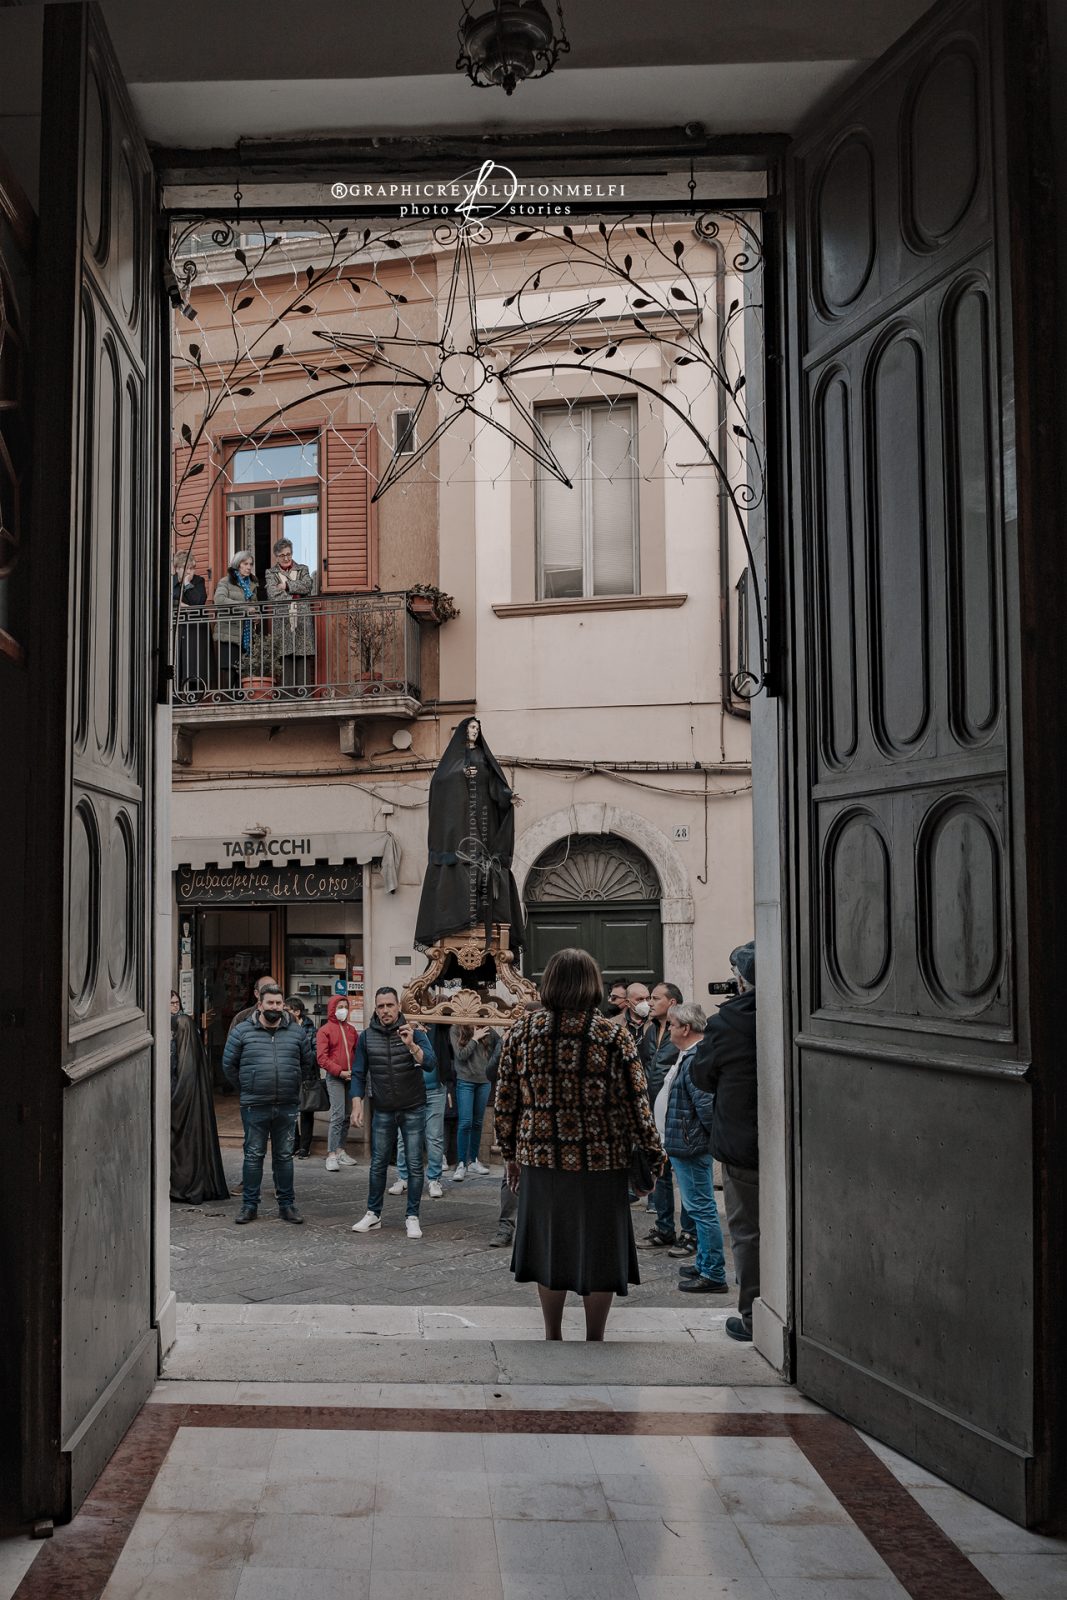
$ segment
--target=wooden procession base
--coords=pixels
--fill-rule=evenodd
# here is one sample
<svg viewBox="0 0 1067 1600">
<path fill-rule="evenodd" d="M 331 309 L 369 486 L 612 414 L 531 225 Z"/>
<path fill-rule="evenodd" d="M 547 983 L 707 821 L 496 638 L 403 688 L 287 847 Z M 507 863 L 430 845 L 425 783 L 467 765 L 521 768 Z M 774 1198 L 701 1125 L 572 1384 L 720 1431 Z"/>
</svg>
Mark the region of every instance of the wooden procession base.
<svg viewBox="0 0 1067 1600">
<path fill-rule="evenodd" d="M 401 1008 L 407 1020 L 420 1025 L 440 1023 L 486 1025 L 505 1030 L 524 1014 L 529 1004 L 539 1001 L 535 985 L 515 969 L 515 955 L 509 944 L 510 927 L 506 924 L 493 924 L 488 945 L 483 927 L 477 927 L 444 937 L 429 949 L 426 970 L 402 991 Z M 472 974 L 489 962 L 493 965 L 498 983 L 506 992 L 506 999 L 485 983 L 445 993 L 430 994 L 450 966 Z"/>
</svg>

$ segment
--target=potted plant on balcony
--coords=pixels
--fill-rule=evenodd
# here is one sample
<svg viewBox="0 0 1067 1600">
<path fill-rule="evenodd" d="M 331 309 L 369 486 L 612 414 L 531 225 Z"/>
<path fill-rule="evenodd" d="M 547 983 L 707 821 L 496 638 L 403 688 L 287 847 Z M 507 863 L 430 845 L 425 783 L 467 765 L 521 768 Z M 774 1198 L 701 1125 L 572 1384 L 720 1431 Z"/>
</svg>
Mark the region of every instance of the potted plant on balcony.
<svg viewBox="0 0 1067 1600">
<path fill-rule="evenodd" d="M 240 677 L 242 690 L 247 700 L 264 700 L 272 698 L 278 671 L 278 663 L 273 635 L 260 628 L 254 628 L 248 650 L 242 653 L 240 660 Z"/>
<path fill-rule="evenodd" d="M 438 626 L 460 614 L 452 597 L 434 585 L 426 584 L 413 585 L 408 591 L 407 598 L 408 610 L 421 625 Z"/>
<path fill-rule="evenodd" d="M 391 630 L 394 619 L 393 614 L 377 606 L 364 605 L 360 608 L 354 620 L 356 635 L 355 641 L 358 663 L 354 678 L 359 687 L 358 692 L 365 695 L 379 692 L 374 686 L 382 682 L 387 647 L 391 642 Z"/>
</svg>

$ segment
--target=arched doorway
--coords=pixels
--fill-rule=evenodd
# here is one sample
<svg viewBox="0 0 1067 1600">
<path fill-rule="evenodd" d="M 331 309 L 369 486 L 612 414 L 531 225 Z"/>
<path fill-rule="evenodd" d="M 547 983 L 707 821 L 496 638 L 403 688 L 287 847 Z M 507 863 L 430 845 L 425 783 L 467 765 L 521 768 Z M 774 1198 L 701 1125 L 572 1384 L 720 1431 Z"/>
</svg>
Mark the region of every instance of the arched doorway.
<svg viewBox="0 0 1067 1600">
<path fill-rule="evenodd" d="M 529 932 L 525 964 L 527 975 L 537 982 L 550 956 L 558 949 L 574 946 L 586 949 L 596 958 L 608 983 L 620 976 L 653 984 L 662 974 L 661 886 L 654 866 L 634 844 L 614 834 L 572 834 L 554 843 L 539 856 L 527 876 L 525 893 Z"/>
</svg>

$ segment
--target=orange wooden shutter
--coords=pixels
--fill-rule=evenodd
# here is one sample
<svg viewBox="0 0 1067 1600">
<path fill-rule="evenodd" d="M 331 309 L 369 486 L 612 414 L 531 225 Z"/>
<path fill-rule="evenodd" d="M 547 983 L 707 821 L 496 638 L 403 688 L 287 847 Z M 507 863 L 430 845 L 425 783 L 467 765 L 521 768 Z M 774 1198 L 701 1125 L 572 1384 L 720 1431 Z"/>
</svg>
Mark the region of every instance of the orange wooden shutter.
<svg viewBox="0 0 1067 1600">
<path fill-rule="evenodd" d="M 375 452 L 373 430 L 365 427 L 329 429 L 326 436 L 326 480 L 324 500 L 324 591 L 371 590 L 377 581 L 376 514 L 371 502 L 374 485 Z"/>
<path fill-rule="evenodd" d="M 213 483 L 215 472 L 212 461 L 210 441 L 201 441 L 192 453 L 192 466 L 203 463 L 203 470 L 182 480 L 190 464 L 189 446 L 180 445 L 174 449 L 174 486 L 175 492 L 172 537 L 174 551 L 186 551 L 191 544 L 197 560 L 197 569 L 207 584 L 209 601 L 213 585 L 222 574 L 213 570 L 225 556 L 215 548 L 215 514 L 216 495 Z"/>
</svg>

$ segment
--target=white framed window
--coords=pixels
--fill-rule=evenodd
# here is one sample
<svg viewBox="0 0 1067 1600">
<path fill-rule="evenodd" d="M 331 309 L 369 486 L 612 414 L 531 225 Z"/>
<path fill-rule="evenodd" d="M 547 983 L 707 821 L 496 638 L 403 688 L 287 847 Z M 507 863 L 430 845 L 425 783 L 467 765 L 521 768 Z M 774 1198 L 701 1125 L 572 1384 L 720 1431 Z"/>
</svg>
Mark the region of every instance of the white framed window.
<svg viewBox="0 0 1067 1600">
<path fill-rule="evenodd" d="M 536 485 L 537 597 L 544 600 L 634 594 L 639 593 L 639 479 L 636 440 L 637 406 L 632 398 L 622 398 L 537 407 L 536 417 L 573 487 L 569 489 L 539 466 Z"/>
<path fill-rule="evenodd" d="M 394 413 L 394 452 L 397 456 L 414 453 L 417 447 L 415 412 L 411 410 L 399 410 Z"/>
</svg>

